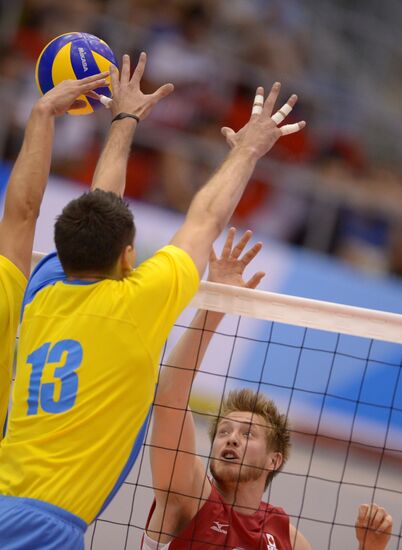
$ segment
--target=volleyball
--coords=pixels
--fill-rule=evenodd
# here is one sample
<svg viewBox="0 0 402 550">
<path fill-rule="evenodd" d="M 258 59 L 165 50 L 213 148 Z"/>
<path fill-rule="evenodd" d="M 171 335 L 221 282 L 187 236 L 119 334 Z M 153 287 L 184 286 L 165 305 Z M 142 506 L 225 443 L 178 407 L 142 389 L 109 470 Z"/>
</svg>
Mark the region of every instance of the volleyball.
<svg viewBox="0 0 402 550">
<path fill-rule="evenodd" d="M 63 80 L 72 79 L 79 79 L 94 75 L 104 71 L 108 71 L 111 64 L 118 66 L 113 52 L 106 42 L 96 36 L 86 33 L 72 32 L 58 36 L 45 46 L 38 58 L 36 66 L 35 77 L 37 85 L 41 93 L 44 94 Z M 68 111 L 71 115 L 86 115 L 91 113 L 101 105 L 98 100 L 83 95 L 78 98 L 85 101 L 85 107 Z M 99 94 L 111 97 L 110 85 L 94 90 Z"/>
</svg>

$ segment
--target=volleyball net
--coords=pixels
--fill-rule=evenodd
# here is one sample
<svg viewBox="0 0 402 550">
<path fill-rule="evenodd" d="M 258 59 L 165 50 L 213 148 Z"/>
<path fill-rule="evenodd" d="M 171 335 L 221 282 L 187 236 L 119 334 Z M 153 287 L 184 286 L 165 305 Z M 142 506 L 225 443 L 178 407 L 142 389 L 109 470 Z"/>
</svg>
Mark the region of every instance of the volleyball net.
<svg viewBox="0 0 402 550">
<path fill-rule="evenodd" d="M 276 403 L 281 413 L 285 413 L 290 420 L 292 448 L 289 461 L 268 487 L 264 499 L 286 510 L 292 523 L 299 528 L 316 549 L 359 548 L 353 531 L 359 504 L 375 502 L 388 510 L 394 521 L 389 550 L 401 549 L 402 485 L 402 316 L 389 313 L 204 282 L 192 304 L 179 319 L 171 333 L 161 361 L 165 362 L 169 352 L 186 329 L 196 308 L 225 312 L 226 316 L 214 335 L 192 389 L 191 406 L 196 421 L 198 453 L 207 465 L 210 454 L 210 444 L 207 434 L 209 421 L 219 410 L 222 399 L 231 389 L 248 388 L 264 394 Z M 114 500 L 87 533 L 86 548 L 96 550 L 111 548 L 118 550 L 138 549 L 153 499 L 153 493 L 149 461 L 149 433 L 136 464 Z"/>
</svg>

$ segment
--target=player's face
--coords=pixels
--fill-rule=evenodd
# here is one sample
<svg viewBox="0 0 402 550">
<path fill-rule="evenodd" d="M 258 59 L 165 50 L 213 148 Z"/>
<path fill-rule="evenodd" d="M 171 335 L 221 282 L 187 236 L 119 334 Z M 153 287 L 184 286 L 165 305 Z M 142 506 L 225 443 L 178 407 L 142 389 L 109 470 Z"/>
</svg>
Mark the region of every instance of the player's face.
<svg viewBox="0 0 402 550">
<path fill-rule="evenodd" d="M 278 454 L 269 451 L 267 443 L 268 427 L 263 417 L 247 412 L 233 412 L 219 422 L 212 448 L 212 458 L 210 464 L 211 473 L 218 482 L 242 482 L 253 481 L 261 478 L 265 482 L 269 465 L 272 469 L 272 456 Z"/>
</svg>

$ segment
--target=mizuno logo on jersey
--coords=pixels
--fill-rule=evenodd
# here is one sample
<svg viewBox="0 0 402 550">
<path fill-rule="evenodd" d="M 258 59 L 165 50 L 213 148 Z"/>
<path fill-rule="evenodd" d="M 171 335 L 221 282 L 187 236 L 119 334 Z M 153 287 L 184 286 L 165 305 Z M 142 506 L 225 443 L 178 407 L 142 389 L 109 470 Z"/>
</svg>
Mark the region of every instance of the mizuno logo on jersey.
<svg viewBox="0 0 402 550">
<path fill-rule="evenodd" d="M 217 521 L 213 521 L 214 525 L 210 527 L 212 528 L 211 529 L 220 533 L 227 534 L 227 530 L 224 529 L 230 526 L 228 525 L 230 524 L 221 524 L 221 523 Z"/>
<path fill-rule="evenodd" d="M 276 545 L 274 537 L 270 534 L 268 533 L 266 534 L 267 542 L 267 550 L 278 550 L 277 546 Z"/>
</svg>

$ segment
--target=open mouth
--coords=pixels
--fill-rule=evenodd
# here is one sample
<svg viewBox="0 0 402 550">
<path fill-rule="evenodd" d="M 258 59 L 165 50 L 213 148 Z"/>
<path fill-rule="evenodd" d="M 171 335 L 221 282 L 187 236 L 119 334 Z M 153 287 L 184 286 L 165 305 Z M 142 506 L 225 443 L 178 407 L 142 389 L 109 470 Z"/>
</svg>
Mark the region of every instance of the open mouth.
<svg viewBox="0 0 402 550">
<path fill-rule="evenodd" d="M 239 456 L 234 452 L 229 450 L 225 450 L 221 455 L 221 459 L 225 460 L 226 461 L 237 461 L 239 460 Z"/>
</svg>

